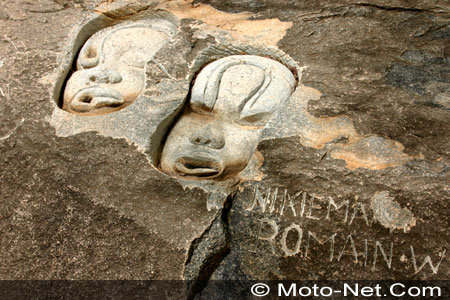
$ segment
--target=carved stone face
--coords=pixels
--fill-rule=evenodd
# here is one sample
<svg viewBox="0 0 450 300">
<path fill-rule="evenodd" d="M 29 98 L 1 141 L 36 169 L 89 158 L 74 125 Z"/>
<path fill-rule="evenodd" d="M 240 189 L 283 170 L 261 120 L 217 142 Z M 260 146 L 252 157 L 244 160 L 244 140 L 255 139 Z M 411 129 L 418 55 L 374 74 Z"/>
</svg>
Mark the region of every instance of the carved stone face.
<svg viewBox="0 0 450 300">
<path fill-rule="evenodd" d="M 248 55 L 244 56 L 232 56 L 221 59 L 205 67 L 197 77 L 191 92 L 190 101 L 167 137 L 161 156 L 161 169 L 169 175 L 191 179 L 223 179 L 236 175 L 246 167 L 256 148 L 262 128 L 273 115 L 279 105 L 286 101 L 289 97 L 295 84 L 294 76 L 285 66 L 273 60 L 256 56 Z"/>
<path fill-rule="evenodd" d="M 100 31 L 91 37 L 83 46 L 76 61 L 76 70 L 68 80 L 64 91 L 63 108 L 68 111 L 80 114 L 91 115 L 108 113 L 122 108 L 133 102 L 142 93 L 145 83 L 145 75 L 147 64 L 168 39 L 169 26 L 161 20 L 163 26 L 167 27 L 166 32 L 158 30 L 151 24 L 130 24 L 124 25 L 120 24 Z"/>
</svg>

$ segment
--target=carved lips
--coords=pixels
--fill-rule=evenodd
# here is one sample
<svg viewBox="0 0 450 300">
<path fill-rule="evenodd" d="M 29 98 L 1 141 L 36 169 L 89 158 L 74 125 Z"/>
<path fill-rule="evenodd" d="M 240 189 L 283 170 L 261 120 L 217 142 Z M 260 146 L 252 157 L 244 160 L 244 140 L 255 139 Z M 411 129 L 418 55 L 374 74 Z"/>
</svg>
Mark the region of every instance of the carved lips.
<svg viewBox="0 0 450 300">
<path fill-rule="evenodd" d="M 175 171 L 182 176 L 211 177 L 216 177 L 220 175 L 223 171 L 223 164 L 218 160 L 209 156 L 201 155 L 195 155 L 191 156 L 185 156 L 178 158 L 175 162 Z"/>
<path fill-rule="evenodd" d="M 107 106 L 110 107 L 121 106 L 124 102 L 122 95 L 113 89 L 109 88 L 103 88 L 98 86 L 94 86 L 82 90 L 76 93 L 70 103 L 70 109 L 79 112 L 84 112 L 92 110 L 94 108 L 98 108 Z"/>
</svg>

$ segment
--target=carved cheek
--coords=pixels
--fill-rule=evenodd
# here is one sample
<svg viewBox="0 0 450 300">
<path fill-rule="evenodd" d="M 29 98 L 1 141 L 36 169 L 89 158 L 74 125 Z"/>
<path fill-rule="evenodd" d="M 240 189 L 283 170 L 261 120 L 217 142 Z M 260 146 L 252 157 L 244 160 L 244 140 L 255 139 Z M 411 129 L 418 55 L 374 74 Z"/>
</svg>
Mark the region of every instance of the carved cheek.
<svg viewBox="0 0 450 300">
<path fill-rule="evenodd" d="M 224 127 L 224 132 L 226 132 L 225 139 L 225 147 L 223 153 L 222 151 L 223 160 L 230 172 L 231 170 L 238 172 L 245 168 L 249 161 L 256 148 L 259 134 L 259 130 L 246 129 L 246 128 L 237 124 L 233 123 L 229 123 Z"/>
<path fill-rule="evenodd" d="M 72 74 L 72 75 L 67 82 L 66 87 L 64 91 L 64 103 L 67 104 L 71 102 L 75 94 L 82 89 L 87 87 L 86 80 L 85 75 L 84 77 L 85 70 L 80 70 Z"/>
<path fill-rule="evenodd" d="M 181 155 L 185 147 L 189 145 L 188 134 L 185 128 L 191 128 L 192 126 L 191 121 L 189 117 L 183 116 L 185 117 L 181 117 L 172 129 L 168 136 L 161 155 L 161 167 L 163 171 L 170 174 L 174 173 L 174 167 L 176 159 Z"/>
<path fill-rule="evenodd" d="M 124 97 L 125 101 L 132 101 L 138 97 L 142 92 L 144 88 L 145 84 L 145 74 L 144 69 L 142 69 L 131 67 L 125 67 L 118 70 L 121 74 L 123 79 L 121 83 L 114 88 Z"/>
</svg>

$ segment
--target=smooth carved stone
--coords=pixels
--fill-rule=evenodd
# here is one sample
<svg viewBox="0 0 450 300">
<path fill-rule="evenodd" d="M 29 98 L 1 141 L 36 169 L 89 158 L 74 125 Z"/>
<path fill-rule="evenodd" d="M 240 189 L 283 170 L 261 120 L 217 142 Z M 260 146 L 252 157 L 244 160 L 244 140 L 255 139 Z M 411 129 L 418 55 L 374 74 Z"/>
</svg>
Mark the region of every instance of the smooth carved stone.
<svg viewBox="0 0 450 300">
<path fill-rule="evenodd" d="M 253 55 L 233 55 L 218 60 L 206 66 L 198 75 L 192 88 L 190 101 L 187 105 L 168 136 L 161 155 L 161 169 L 169 175 L 191 179 L 209 179 L 222 180 L 236 175 L 245 168 L 254 153 L 262 131 L 265 125 L 274 115 L 278 108 L 288 100 L 295 86 L 295 78 L 289 69 L 275 60 Z"/>
<path fill-rule="evenodd" d="M 147 63 L 151 61 L 158 50 L 165 44 L 176 29 L 174 25 L 167 21 L 160 19 L 154 19 L 149 21 L 125 22 L 99 31 L 86 41 L 79 54 L 76 63 L 76 70 L 68 79 L 63 98 L 63 109 L 70 112 L 88 115 L 103 114 L 118 110 L 131 104 L 143 91 L 145 84 Z"/>
</svg>

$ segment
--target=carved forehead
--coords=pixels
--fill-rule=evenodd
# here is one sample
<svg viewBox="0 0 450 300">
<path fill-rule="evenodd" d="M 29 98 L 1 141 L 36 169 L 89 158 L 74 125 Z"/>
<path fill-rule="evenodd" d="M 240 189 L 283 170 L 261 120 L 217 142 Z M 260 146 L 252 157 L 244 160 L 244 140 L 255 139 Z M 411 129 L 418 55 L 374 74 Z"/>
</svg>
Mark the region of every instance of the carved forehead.
<svg viewBox="0 0 450 300">
<path fill-rule="evenodd" d="M 161 44 L 167 40 L 167 36 L 165 34 L 146 27 L 136 27 L 134 28 L 126 28 L 118 30 L 105 38 L 103 42 L 102 53 L 105 57 L 110 56 L 116 57 L 130 51 L 137 53 L 147 54 L 151 56 L 159 49 Z"/>
<path fill-rule="evenodd" d="M 229 68 L 225 71 L 220 82 L 217 99 L 214 106 L 214 110 L 217 111 L 239 112 L 240 110 L 248 99 L 257 92 L 264 82 L 266 75 L 263 69 L 250 65 L 237 65 Z"/>
<path fill-rule="evenodd" d="M 162 44 L 170 38 L 176 32 L 176 26 L 168 21 L 160 19 L 153 19 L 153 20 L 134 22 L 124 22 L 111 27 L 106 28 L 96 33 L 87 40 L 83 47 L 82 52 L 88 50 L 87 48 L 92 48 L 101 56 L 117 56 L 127 52 L 132 51 L 147 54 L 151 56 L 160 48 Z"/>
<path fill-rule="evenodd" d="M 88 39 L 91 40 L 101 40 L 113 33 L 117 32 L 124 29 L 141 28 L 147 28 L 163 33 L 169 37 L 173 35 L 176 31 L 176 26 L 172 23 L 166 20 L 160 19 L 150 19 L 152 20 L 129 21 L 117 24 L 113 26 L 105 28 L 97 32 Z"/>
<path fill-rule="evenodd" d="M 249 93 L 253 89 L 255 85 L 261 85 L 263 80 L 264 80 L 265 74 L 264 70 L 255 66 L 249 65 L 237 65 L 229 68 L 225 71 L 222 77 L 219 87 L 219 95 L 225 92 L 229 92 L 235 94 L 244 94 Z"/>
<path fill-rule="evenodd" d="M 232 89 L 233 82 L 241 80 L 248 84 L 248 87 L 243 87 L 241 83 L 237 83 L 237 87 L 240 86 L 243 93 L 248 91 L 248 95 L 239 101 L 239 105 L 238 110 L 245 108 L 244 105 L 253 110 L 271 112 L 275 110 L 290 94 L 294 88 L 295 84 L 295 78 L 291 71 L 284 65 L 272 59 L 253 55 L 233 55 L 218 60 L 206 66 L 198 75 L 192 89 L 191 98 L 191 105 L 194 109 L 198 109 L 206 111 L 212 111 L 221 92 L 231 88 Z M 238 75 L 231 79 L 229 74 L 235 73 L 236 70 L 242 73 L 242 80 Z M 248 76 L 248 72 L 255 72 L 254 78 Z M 235 92 L 229 91 L 230 95 Z M 258 81 L 259 76 L 263 77 Z M 247 106 L 245 102 L 249 102 Z M 241 68 L 234 68 L 237 66 Z"/>
</svg>

